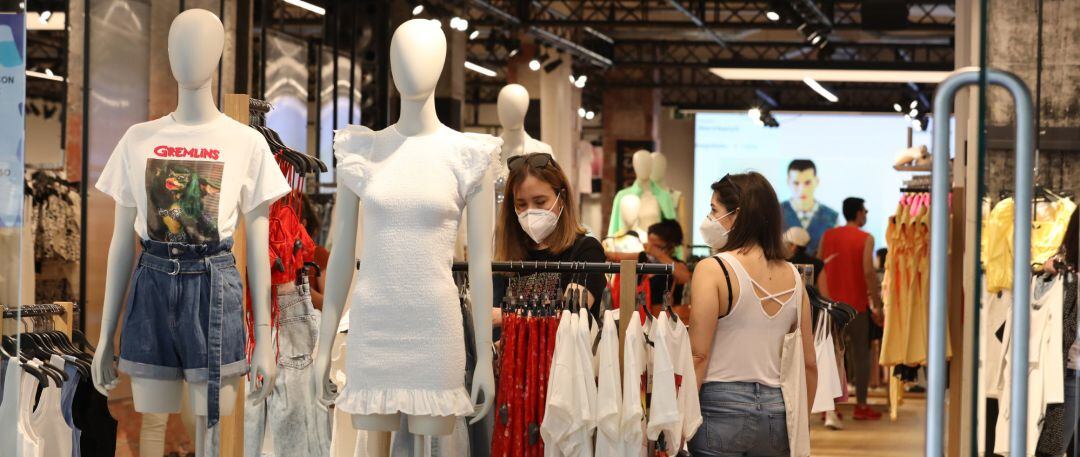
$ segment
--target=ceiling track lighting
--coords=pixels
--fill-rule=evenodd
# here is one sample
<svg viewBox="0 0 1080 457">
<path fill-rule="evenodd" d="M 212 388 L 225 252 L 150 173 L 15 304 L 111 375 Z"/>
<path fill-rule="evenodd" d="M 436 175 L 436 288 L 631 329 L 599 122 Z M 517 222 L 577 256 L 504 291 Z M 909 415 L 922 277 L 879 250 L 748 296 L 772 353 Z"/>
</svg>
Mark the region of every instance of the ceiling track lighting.
<svg viewBox="0 0 1080 457">
<path fill-rule="evenodd" d="M 479 37 L 480 31 L 474 29 L 469 35 L 469 40 L 474 40 Z"/>
<path fill-rule="evenodd" d="M 584 88 L 588 79 L 589 78 L 585 75 L 580 75 L 574 82 L 574 86 L 580 89 Z"/>
<path fill-rule="evenodd" d="M 596 114 L 595 113 L 594 111 L 588 110 L 590 111 L 586 111 L 585 118 L 587 120 L 592 120 L 594 119 Z"/>
<path fill-rule="evenodd" d="M 282 0 L 286 3 L 306 10 L 316 14 L 324 16 L 326 12 L 325 8 L 318 6 L 303 0 Z"/>
<path fill-rule="evenodd" d="M 464 64 L 465 68 L 483 75 L 490 77 L 494 77 L 498 74 L 494 70 L 484 67 L 469 61 L 465 61 Z"/>
<path fill-rule="evenodd" d="M 780 20 L 781 18 L 780 14 L 778 12 L 771 10 L 770 10 L 766 12 L 766 18 L 770 20 L 771 21 L 776 22 Z"/>
<path fill-rule="evenodd" d="M 838 101 L 838 97 L 834 94 L 828 90 L 811 77 L 804 77 L 803 82 L 813 90 L 824 98 L 831 103 L 835 103 Z"/>
<path fill-rule="evenodd" d="M 554 60 L 544 65 L 543 68 L 546 73 L 551 73 L 560 66 L 564 63 L 562 58 L 556 57 Z"/>
<path fill-rule="evenodd" d="M 424 6 L 421 4 L 417 4 L 412 10 L 412 14 L 413 16 L 417 16 L 424 12 Z"/>
</svg>

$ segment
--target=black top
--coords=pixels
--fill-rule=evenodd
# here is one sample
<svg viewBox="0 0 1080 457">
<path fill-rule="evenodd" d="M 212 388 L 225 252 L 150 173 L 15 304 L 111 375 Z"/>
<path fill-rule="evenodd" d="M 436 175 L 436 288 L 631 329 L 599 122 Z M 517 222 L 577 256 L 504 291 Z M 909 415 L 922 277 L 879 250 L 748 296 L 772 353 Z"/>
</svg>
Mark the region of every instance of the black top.
<svg viewBox="0 0 1080 457">
<path fill-rule="evenodd" d="M 526 261 L 541 261 L 586 262 L 606 262 L 606 257 L 601 243 L 595 238 L 585 235 L 578 235 L 577 239 L 571 247 L 563 252 L 557 254 L 547 250 L 528 250 Z M 606 286 L 606 279 L 603 273 L 594 273 L 585 275 L 569 273 L 561 273 L 559 281 L 564 290 L 568 284 L 583 284 L 593 297 L 595 303 L 599 301 Z M 493 292 L 494 302 L 497 306 L 506 294 L 510 276 L 496 273 L 493 277 Z"/>
<path fill-rule="evenodd" d="M 676 284 L 672 286 L 674 278 L 670 275 L 649 275 L 650 287 L 650 305 L 662 305 L 665 291 L 671 288 L 674 292 L 672 304 L 677 305 L 681 304 L 683 293 L 684 285 Z M 638 263 L 658 263 L 658 261 L 648 256 L 645 252 L 641 252 L 638 257 Z M 676 263 L 683 264 L 684 262 L 674 258 Z M 639 278 L 639 285 L 641 280 L 644 280 Z"/>
</svg>

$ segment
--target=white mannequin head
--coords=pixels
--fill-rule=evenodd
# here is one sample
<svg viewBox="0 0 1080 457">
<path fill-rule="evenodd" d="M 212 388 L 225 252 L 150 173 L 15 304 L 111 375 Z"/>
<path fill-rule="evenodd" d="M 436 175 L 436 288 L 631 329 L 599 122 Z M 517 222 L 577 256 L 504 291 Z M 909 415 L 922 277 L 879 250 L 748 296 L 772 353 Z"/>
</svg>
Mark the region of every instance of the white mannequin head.
<svg viewBox="0 0 1080 457">
<path fill-rule="evenodd" d="M 652 152 L 651 155 L 652 162 L 651 179 L 655 182 L 660 183 L 664 181 L 666 174 L 667 161 L 665 155 L 660 152 Z"/>
<path fill-rule="evenodd" d="M 639 150 L 632 156 L 632 165 L 635 172 L 637 181 L 642 182 L 649 180 L 651 177 L 653 167 L 652 164 L 652 158 L 650 152 L 645 150 Z"/>
<path fill-rule="evenodd" d="M 395 86 L 403 99 L 410 100 L 420 100 L 428 98 L 434 92 L 446 60 L 447 44 L 443 30 L 434 21 L 422 19 L 413 19 L 405 22 L 396 29 L 393 35 L 390 48 L 391 71 Z"/>
<path fill-rule="evenodd" d="M 497 101 L 497 111 L 499 122 L 503 129 L 508 130 L 519 130 L 523 128 L 525 118 L 529 105 L 529 94 L 526 88 L 518 84 L 509 84 L 500 90 Z"/>
<path fill-rule="evenodd" d="M 208 84 L 212 79 L 222 55 L 224 40 L 224 28 L 218 17 L 209 11 L 202 9 L 188 9 L 176 16 L 170 27 L 168 39 L 168 51 L 171 71 L 181 89 L 191 90 L 198 89 Z"/>
<path fill-rule="evenodd" d="M 620 200 L 620 215 L 624 227 L 635 228 L 638 224 L 640 205 L 640 198 L 635 195 L 632 194 L 626 195 Z"/>
</svg>

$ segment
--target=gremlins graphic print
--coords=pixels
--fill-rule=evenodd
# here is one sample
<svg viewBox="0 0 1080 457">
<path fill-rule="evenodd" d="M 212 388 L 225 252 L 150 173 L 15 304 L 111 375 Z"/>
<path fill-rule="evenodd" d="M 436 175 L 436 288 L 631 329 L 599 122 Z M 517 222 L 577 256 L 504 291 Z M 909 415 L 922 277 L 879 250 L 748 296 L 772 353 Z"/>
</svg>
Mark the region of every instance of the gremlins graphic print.
<svg viewBox="0 0 1080 457">
<path fill-rule="evenodd" d="M 151 158 L 147 160 L 145 179 L 147 201 L 147 226 L 149 238 L 156 241 L 201 244 L 217 242 L 219 236 L 217 227 L 219 198 L 224 163 L 219 162 L 176 160 L 167 160 Z"/>
</svg>

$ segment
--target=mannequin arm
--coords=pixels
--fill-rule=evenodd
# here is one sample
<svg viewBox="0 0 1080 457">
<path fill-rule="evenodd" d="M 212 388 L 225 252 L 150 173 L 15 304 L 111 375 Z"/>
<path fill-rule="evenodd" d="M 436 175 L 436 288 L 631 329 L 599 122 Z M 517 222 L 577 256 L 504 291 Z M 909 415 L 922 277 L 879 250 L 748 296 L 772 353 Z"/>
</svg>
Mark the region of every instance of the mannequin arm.
<svg viewBox="0 0 1080 457">
<path fill-rule="evenodd" d="M 249 374 L 249 397 L 256 402 L 262 401 L 272 391 L 277 373 L 277 365 L 271 336 L 270 317 L 270 300 L 271 276 L 269 262 L 269 223 L 268 218 L 270 202 L 266 202 L 245 214 L 246 242 L 248 285 L 252 301 L 255 347 L 251 361 L 252 365 Z"/>
<path fill-rule="evenodd" d="M 119 317 L 133 265 L 134 243 L 136 235 L 133 227 L 137 212 L 137 208 L 115 205 L 114 229 L 109 248 L 101 329 L 92 366 L 92 375 L 94 387 L 103 395 L 107 395 L 107 391 L 116 387 L 118 379 L 114 362 L 114 338 Z"/>
<path fill-rule="evenodd" d="M 494 401 L 495 387 L 493 372 L 492 331 L 493 286 L 491 265 L 492 257 L 494 206 L 493 177 L 490 170 L 482 180 L 480 191 L 474 194 L 467 203 L 469 262 L 470 291 L 472 302 L 472 313 L 477 359 L 471 389 L 471 399 L 474 404 L 478 404 L 479 394 L 483 392 L 483 401 L 477 414 L 473 418 L 470 423 L 476 423 L 489 412 Z"/>
<path fill-rule="evenodd" d="M 332 349 L 343 309 L 346 302 L 356 266 L 357 221 L 359 209 L 359 197 L 340 182 L 337 190 L 331 228 L 332 246 L 327 263 L 322 314 L 315 361 L 315 375 L 311 377 L 313 384 L 312 388 L 316 398 L 325 403 L 328 399 L 326 393 L 329 386 L 329 369 Z"/>
</svg>

